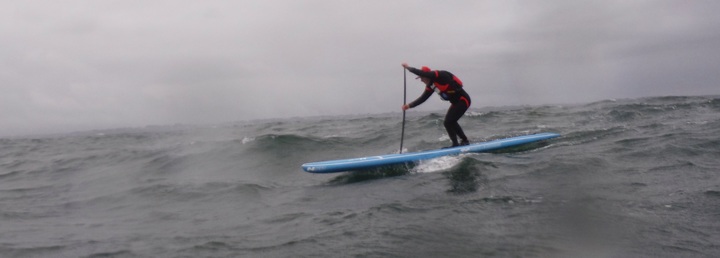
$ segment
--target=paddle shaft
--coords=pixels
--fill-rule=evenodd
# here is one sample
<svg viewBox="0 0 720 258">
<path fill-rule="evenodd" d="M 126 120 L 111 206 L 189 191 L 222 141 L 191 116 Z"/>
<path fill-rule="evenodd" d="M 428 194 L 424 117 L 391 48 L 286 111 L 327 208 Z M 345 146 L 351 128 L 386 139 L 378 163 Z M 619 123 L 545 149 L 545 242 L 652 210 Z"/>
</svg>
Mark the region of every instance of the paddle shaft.
<svg viewBox="0 0 720 258">
<path fill-rule="evenodd" d="M 402 153 L 403 151 L 404 132 L 405 128 L 405 111 L 403 108 L 402 132 L 401 135 L 401 140 L 399 153 Z M 403 105 L 407 104 L 406 103 L 406 70 L 404 66 L 403 68 L 404 81 L 403 100 Z"/>
</svg>

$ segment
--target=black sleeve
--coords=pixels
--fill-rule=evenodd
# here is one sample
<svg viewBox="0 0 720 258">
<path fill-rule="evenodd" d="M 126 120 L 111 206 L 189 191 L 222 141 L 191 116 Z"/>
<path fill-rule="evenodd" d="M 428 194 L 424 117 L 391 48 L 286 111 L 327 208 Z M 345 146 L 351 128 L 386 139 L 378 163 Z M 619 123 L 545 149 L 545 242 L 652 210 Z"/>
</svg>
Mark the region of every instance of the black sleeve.
<svg viewBox="0 0 720 258">
<path fill-rule="evenodd" d="M 412 73 L 419 76 L 433 79 L 433 80 L 438 78 L 438 74 L 436 71 L 432 71 L 424 72 L 423 71 L 413 67 L 409 67 L 406 69 Z"/>
<path fill-rule="evenodd" d="M 432 95 L 433 91 L 427 87 L 426 88 L 422 95 L 419 97 L 414 101 L 407 105 L 411 108 L 415 107 L 423 103 Z"/>
</svg>

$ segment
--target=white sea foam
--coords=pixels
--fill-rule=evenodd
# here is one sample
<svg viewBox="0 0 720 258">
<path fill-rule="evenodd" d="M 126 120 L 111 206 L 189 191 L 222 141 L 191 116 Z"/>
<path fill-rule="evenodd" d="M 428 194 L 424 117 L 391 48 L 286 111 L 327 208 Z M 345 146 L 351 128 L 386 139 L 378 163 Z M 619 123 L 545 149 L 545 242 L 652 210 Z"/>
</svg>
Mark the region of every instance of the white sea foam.
<svg viewBox="0 0 720 258">
<path fill-rule="evenodd" d="M 445 156 L 427 160 L 420 161 L 417 166 L 414 167 L 411 172 L 418 173 L 429 173 L 442 171 L 447 170 L 460 163 L 464 155 L 460 155 L 458 156 Z"/>
<path fill-rule="evenodd" d="M 255 138 L 251 137 L 244 137 L 241 142 L 243 143 L 241 144 L 245 144 L 255 141 Z"/>
<path fill-rule="evenodd" d="M 442 134 L 444 135 L 440 135 L 442 136 L 438 138 L 438 141 L 449 141 L 450 139 L 448 135 L 446 134 Z"/>
</svg>

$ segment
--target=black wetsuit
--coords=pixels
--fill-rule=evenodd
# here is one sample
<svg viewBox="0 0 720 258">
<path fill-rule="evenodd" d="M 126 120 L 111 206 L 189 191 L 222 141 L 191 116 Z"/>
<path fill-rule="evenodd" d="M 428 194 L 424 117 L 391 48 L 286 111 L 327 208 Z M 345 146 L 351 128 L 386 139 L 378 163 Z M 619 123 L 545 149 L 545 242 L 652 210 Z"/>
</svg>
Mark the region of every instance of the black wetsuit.
<svg viewBox="0 0 720 258">
<path fill-rule="evenodd" d="M 419 105 L 426 101 L 436 91 L 443 100 L 449 101 L 451 105 L 446 114 L 444 125 L 451 140 L 453 146 L 458 146 L 457 135 L 465 144 L 469 141 L 457 121 L 462 117 L 469 107 L 471 103 L 471 99 L 467 92 L 463 90 L 461 81 L 450 72 L 438 70 L 432 71 L 423 71 L 409 66 L 407 70 L 421 77 L 429 78 L 430 82 L 426 87 L 422 95 L 414 101 L 408 104 L 411 108 Z"/>
</svg>

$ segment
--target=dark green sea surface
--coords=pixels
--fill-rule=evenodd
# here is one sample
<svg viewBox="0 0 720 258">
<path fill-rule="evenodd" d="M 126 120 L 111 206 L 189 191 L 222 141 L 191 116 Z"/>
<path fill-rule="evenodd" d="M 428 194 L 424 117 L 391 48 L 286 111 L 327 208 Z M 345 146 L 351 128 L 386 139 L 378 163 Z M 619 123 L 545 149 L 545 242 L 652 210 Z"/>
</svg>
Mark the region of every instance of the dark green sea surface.
<svg viewBox="0 0 720 258">
<path fill-rule="evenodd" d="M 447 157 L 411 164 L 336 174 L 313 174 L 302 171 L 300 165 L 307 162 L 385 154 L 398 152 L 402 114 L 366 115 L 238 122 L 209 126 L 166 126 L 109 130 L 58 135 L 0 138 L 0 256 L 9 257 L 720 257 L 720 96 L 699 96 L 610 100 L 587 104 L 472 108 L 460 122 L 473 142 L 541 132 L 557 132 L 563 136 L 546 142 L 496 152 Z M 444 110 L 428 113 L 408 112 L 404 147 L 409 151 L 435 149 L 450 143 L 442 125 Z"/>
</svg>

